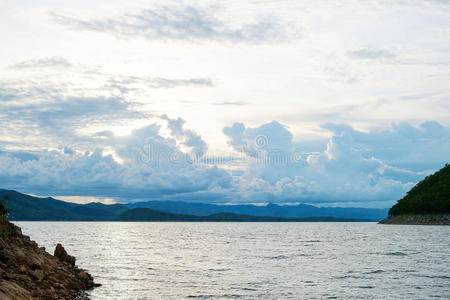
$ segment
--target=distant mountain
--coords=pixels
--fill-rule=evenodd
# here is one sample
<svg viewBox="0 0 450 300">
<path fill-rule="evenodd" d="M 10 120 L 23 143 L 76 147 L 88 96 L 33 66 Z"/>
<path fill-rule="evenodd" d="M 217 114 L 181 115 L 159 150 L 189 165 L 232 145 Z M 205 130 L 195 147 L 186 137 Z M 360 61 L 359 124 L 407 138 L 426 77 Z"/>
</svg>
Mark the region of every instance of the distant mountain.
<svg viewBox="0 0 450 300">
<path fill-rule="evenodd" d="M 220 213 L 229 213 L 259 216 L 267 216 L 287 218 L 298 218 L 327 216 L 328 217 L 362 219 L 376 221 L 383 219 L 387 216 L 388 209 L 351 208 L 327 207 L 318 207 L 304 204 L 294 205 L 279 205 L 271 203 L 267 205 L 260 206 L 252 205 L 220 205 L 201 203 L 192 203 L 176 201 L 148 201 L 128 204 L 128 208 L 146 208 L 178 214 L 187 214 L 201 216 L 205 216 Z"/>
<path fill-rule="evenodd" d="M 385 224 L 450 224 L 450 165 L 446 164 L 442 169 L 427 177 L 418 183 L 400 200 L 389 210 L 389 218 L 381 222 Z"/>
<path fill-rule="evenodd" d="M 243 215 L 231 213 L 219 213 L 206 216 L 200 216 L 168 213 L 147 208 L 136 208 L 125 211 L 114 219 L 120 221 L 132 221 L 136 222 L 163 221 L 186 222 L 352 222 L 358 220 L 345 218 L 323 217 L 291 218 L 285 218 L 265 216 L 259 216 Z"/>
<path fill-rule="evenodd" d="M 128 209 L 125 205 L 120 204 L 106 205 L 99 203 L 77 204 L 54 199 L 50 197 L 45 198 L 29 196 L 15 191 L 0 189 L 0 199 L 5 196 L 9 198 L 6 203 L 6 207 L 10 210 L 9 217 L 10 220 L 37 221 L 89 221 L 99 220 L 97 221 L 109 220 Z"/>
<path fill-rule="evenodd" d="M 262 206 L 250 205 L 220 205 L 201 203 L 173 202 L 153 201 L 129 204 L 119 204 L 107 205 L 100 203 L 79 204 L 58 200 L 51 197 L 42 198 L 23 194 L 16 191 L 0 189 L 0 200 L 6 195 L 9 199 L 5 204 L 10 211 L 9 216 L 10 220 L 33 221 L 110 221 L 129 218 L 136 221 L 140 221 L 139 210 L 134 212 L 134 208 L 148 208 L 154 211 L 154 215 L 149 216 L 149 211 L 144 210 L 142 218 L 156 220 L 161 217 L 161 221 L 168 220 L 190 221 L 195 220 L 204 221 L 205 219 L 195 217 L 207 217 L 211 220 L 222 221 L 228 220 L 232 221 L 255 220 L 260 219 L 249 217 L 264 217 L 265 221 L 269 216 L 274 221 L 284 218 L 307 220 L 313 221 L 324 220 L 333 220 L 329 218 L 336 218 L 340 220 L 377 221 L 387 216 L 387 210 L 379 209 L 351 208 L 333 208 L 329 207 L 323 208 L 303 204 L 292 206 L 283 206 L 272 204 Z"/>
</svg>

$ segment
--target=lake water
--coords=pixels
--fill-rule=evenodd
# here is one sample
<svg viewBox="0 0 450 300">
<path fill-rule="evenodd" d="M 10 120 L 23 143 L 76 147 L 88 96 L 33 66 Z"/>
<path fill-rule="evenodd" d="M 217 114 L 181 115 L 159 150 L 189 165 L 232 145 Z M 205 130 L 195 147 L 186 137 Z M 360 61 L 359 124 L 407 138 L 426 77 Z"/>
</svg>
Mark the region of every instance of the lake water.
<svg viewBox="0 0 450 300">
<path fill-rule="evenodd" d="M 428 299 L 435 298 L 450 299 L 450 226 L 393 226 L 370 223 L 129 223 L 87 222 L 17 222 L 24 232 L 52 253 L 57 242 L 61 242 L 69 254 L 76 256 L 78 265 L 88 270 L 102 286 L 89 293 L 93 299 L 289 299 Z"/>
</svg>

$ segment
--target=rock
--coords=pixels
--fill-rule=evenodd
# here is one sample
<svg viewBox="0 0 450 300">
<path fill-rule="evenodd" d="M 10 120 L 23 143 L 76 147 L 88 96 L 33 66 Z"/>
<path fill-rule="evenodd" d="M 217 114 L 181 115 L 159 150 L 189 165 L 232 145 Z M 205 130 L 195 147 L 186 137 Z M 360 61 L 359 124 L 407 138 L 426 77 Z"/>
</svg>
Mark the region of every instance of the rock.
<svg viewBox="0 0 450 300">
<path fill-rule="evenodd" d="M 44 279 L 44 274 L 42 270 L 33 270 L 32 272 L 31 270 L 31 275 L 36 279 L 39 281 L 42 281 L 40 280 Z"/>
<path fill-rule="evenodd" d="M 26 290 L 16 283 L 12 282 L 2 281 L 0 284 L 0 299 L 9 300 L 33 300 L 32 296 L 30 292 Z"/>
<path fill-rule="evenodd" d="M 20 262 L 25 262 L 27 261 L 27 257 L 26 256 L 21 249 L 16 249 L 15 254 L 14 252 L 16 260 Z"/>
<path fill-rule="evenodd" d="M 7 250 L 1 249 L 0 252 L 0 261 L 4 262 L 8 262 L 6 261 L 10 260 L 11 256 L 9 252 Z"/>
<path fill-rule="evenodd" d="M 75 266 L 75 257 L 69 255 L 61 244 L 57 244 L 54 257 L 41 248 L 27 237 L 22 235 L 20 228 L 8 222 L 0 223 L 0 300 L 16 299 L 20 300 L 35 299 L 86 299 L 84 298 L 78 298 L 85 290 L 93 288 L 100 285 L 94 282 L 92 276 L 84 270 Z"/>
<path fill-rule="evenodd" d="M 75 266 L 75 261 L 76 261 L 75 257 L 74 257 L 68 254 L 62 245 L 58 243 L 56 247 L 54 252 L 54 256 L 58 258 L 60 262 L 66 262 L 70 264 L 71 266 Z"/>
<path fill-rule="evenodd" d="M 87 283 L 90 279 L 87 273 L 83 271 L 80 271 L 77 275 L 77 276 L 83 283 Z"/>
<path fill-rule="evenodd" d="M 19 270 L 20 273 L 26 273 L 28 269 L 27 268 L 25 265 L 20 265 Z"/>
</svg>

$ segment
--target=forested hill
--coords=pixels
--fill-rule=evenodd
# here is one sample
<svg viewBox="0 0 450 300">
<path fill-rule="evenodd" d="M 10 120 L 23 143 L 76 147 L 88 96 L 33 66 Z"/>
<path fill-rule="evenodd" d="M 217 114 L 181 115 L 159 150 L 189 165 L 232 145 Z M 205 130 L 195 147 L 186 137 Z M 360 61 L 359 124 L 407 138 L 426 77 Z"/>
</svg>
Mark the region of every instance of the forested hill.
<svg viewBox="0 0 450 300">
<path fill-rule="evenodd" d="M 389 210 L 389 215 L 394 216 L 412 214 L 450 214 L 450 165 L 446 164 L 442 169 L 424 179 L 417 184 L 396 204 Z"/>
</svg>

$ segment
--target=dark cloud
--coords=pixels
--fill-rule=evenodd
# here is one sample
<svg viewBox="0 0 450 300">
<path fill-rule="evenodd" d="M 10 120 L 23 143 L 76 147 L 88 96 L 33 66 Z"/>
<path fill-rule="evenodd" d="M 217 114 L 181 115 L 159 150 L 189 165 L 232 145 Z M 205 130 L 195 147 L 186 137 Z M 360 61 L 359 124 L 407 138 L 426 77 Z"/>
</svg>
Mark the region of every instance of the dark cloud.
<svg viewBox="0 0 450 300">
<path fill-rule="evenodd" d="M 54 22 L 68 27 L 74 30 L 82 30 L 111 33 L 121 38 L 128 38 L 143 37 L 147 39 L 190 40 L 213 40 L 239 42 L 261 42 L 277 40 L 283 40 L 287 38 L 287 28 L 282 24 L 273 18 L 262 18 L 253 22 L 244 23 L 236 27 L 228 23 L 224 20 L 220 19 L 217 9 L 211 8 L 206 9 L 189 6 L 163 6 L 150 9 L 144 9 L 132 14 L 126 14 L 111 18 L 85 20 L 74 17 L 66 16 L 53 12 L 50 14 Z"/>
</svg>

